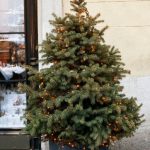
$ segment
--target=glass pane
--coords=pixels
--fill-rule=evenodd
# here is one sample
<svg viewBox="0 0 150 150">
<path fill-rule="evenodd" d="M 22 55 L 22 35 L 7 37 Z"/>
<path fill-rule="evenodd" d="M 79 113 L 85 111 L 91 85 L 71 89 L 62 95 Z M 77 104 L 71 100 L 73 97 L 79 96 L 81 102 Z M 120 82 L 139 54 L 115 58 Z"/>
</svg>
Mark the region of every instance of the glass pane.
<svg viewBox="0 0 150 150">
<path fill-rule="evenodd" d="M 24 32 L 24 0 L 0 0 L 0 16 L 1 20 L 0 25 L 0 32 Z"/>
<path fill-rule="evenodd" d="M 4 66 L 3 67 L 7 65 L 8 64 L 16 64 L 16 65 L 25 63 L 25 39 L 24 34 L 1 34 L 0 37 L 0 66 Z"/>
<path fill-rule="evenodd" d="M 24 111 L 24 110 L 26 107 L 26 94 L 22 94 L 15 91 L 13 86 L 12 85 L 10 89 L 6 89 L 6 86 L 0 86 L 0 128 L 21 128 L 25 126 L 24 124 L 24 120 L 22 118 Z"/>
<path fill-rule="evenodd" d="M 24 127 L 24 121 L 26 121 L 22 119 L 23 114 L 26 107 L 26 94 L 24 93 L 19 93 L 17 90 L 17 86 L 18 82 L 25 82 L 26 80 L 26 73 L 25 69 L 20 65 L 25 64 L 25 34 L 23 34 L 24 30 L 24 0 L 0 0 L 0 20 L 1 18 L 0 25 L 0 129 L 19 129 Z M 13 33 L 16 32 L 18 33 Z"/>
</svg>

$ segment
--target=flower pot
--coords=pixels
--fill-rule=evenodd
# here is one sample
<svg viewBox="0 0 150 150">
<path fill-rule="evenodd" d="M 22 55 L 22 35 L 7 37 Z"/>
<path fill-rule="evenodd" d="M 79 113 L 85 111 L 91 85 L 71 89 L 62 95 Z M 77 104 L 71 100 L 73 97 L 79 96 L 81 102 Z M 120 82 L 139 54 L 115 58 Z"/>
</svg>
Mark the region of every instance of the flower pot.
<svg viewBox="0 0 150 150">
<path fill-rule="evenodd" d="M 82 146 L 81 148 L 73 148 L 66 145 L 63 145 L 55 143 L 51 141 L 49 141 L 49 150 L 83 150 Z M 108 150 L 108 148 L 106 147 L 102 147 L 98 150 Z"/>
</svg>

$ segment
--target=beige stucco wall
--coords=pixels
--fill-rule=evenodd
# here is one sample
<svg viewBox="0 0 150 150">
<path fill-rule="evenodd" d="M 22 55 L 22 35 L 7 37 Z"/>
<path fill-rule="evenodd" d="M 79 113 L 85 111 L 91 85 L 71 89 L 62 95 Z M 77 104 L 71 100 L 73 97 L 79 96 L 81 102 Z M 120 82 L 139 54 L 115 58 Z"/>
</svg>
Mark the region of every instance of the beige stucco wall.
<svg viewBox="0 0 150 150">
<path fill-rule="evenodd" d="M 137 0 L 86 0 L 88 3 L 88 8 L 91 14 L 94 15 L 98 13 L 99 11 L 101 14 L 101 19 L 105 20 L 105 23 L 101 25 L 108 25 L 109 29 L 105 32 L 105 39 L 107 43 L 113 45 L 121 51 L 122 56 L 123 60 L 125 63 L 127 68 L 131 70 L 132 76 L 146 76 L 150 75 L 150 0 L 145 0 L 141 1 Z M 63 0 L 64 12 L 68 12 L 70 9 L 69 0 Z M 97 27 L 100 28 L 102 27 Z"/>
<path fill-rule="evenodd" d="M 38 38 L 39 48 L 40 50 L 40 46 L 42 42 L 46 37 L 46 33 L 50 33 L 53 27 L 50 25 L 49 20 L 52 20 L 53 18 L 52 13 L 54 13 L 59 16 L 62 16 L 63 13 L 62 0 L 38 0 Z M 46 65 L 43 66 L 40 62 L 39 64 L 39 69 L 46 67 L 48 66 Z M 41 54 L 39 54 L 39 59 L 41 59 Z"/>
</svg>

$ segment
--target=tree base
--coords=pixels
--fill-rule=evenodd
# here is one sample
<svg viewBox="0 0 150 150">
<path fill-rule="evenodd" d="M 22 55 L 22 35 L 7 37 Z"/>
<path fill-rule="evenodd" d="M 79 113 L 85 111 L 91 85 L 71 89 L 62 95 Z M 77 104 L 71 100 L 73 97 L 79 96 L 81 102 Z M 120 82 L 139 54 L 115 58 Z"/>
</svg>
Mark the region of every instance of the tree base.
<svg viewBox="0 0 150 150">
<path fill-rule="evenodd" d="M 55 143 L 51 141 L 49 141 L 49 150 L 84 150 L 81 148 L 73 148 L 66 145 L 62 145 Z M 108 148 L 106 147 L 102 147 L 98 150 L 108 150 Z"/>
</svg>

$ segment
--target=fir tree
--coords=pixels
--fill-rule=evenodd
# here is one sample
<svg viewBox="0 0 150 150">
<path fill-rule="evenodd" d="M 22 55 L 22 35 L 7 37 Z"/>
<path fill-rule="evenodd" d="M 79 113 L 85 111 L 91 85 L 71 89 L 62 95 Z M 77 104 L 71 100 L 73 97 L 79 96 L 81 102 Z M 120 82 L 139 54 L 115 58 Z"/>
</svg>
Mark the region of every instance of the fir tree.
<svg viewBox="0 0 150 150">
<path fill-rule="evenodd" d="M 32 69 L 29 71 L 33 74 L 29 77 L 30 84 L 20 86 L 28 95 L 28 105 L 25 113 L 25 117 L 28 121 L 25 129 L 32 135 L 43 135 L 45 138 L 53 140 L 57 142 L 74 146 L 82 145 L 93 150 L 99 149 L 99 146 L 109 146 L 111 143 L 124 137 L 128 137 L 132 135 L 142 122 L 139 112 L 141 105 L 137 105 L 136 98 L 127 98 L 122 92 L 123 88 L 120 84 L 120 80 L 130 71 L 124 69 L 124 63 L 122 63 L 119 50 L 111 46 L 106 44 L 103 38 L 103 34 L 107 27 L 98 30 L 95 26 L 99 23 L 103 22 L 103 20 L 98 20 L 100 13 L 93 17 L 90 15 L 86 7 L 86 2 L 83 0 L 72 0 L 71 2 L 73 14 L 67 13 L 64 18 L 58 17 L 54 14 L 54 20 L 49 22 L 54 26 L 52 33 L 48 33 L 45 40 L 42 45 L 43 63 L 48 64 L 52 63 L 53 65 L 42 70 L 38 71 Z"/>
</svg>

